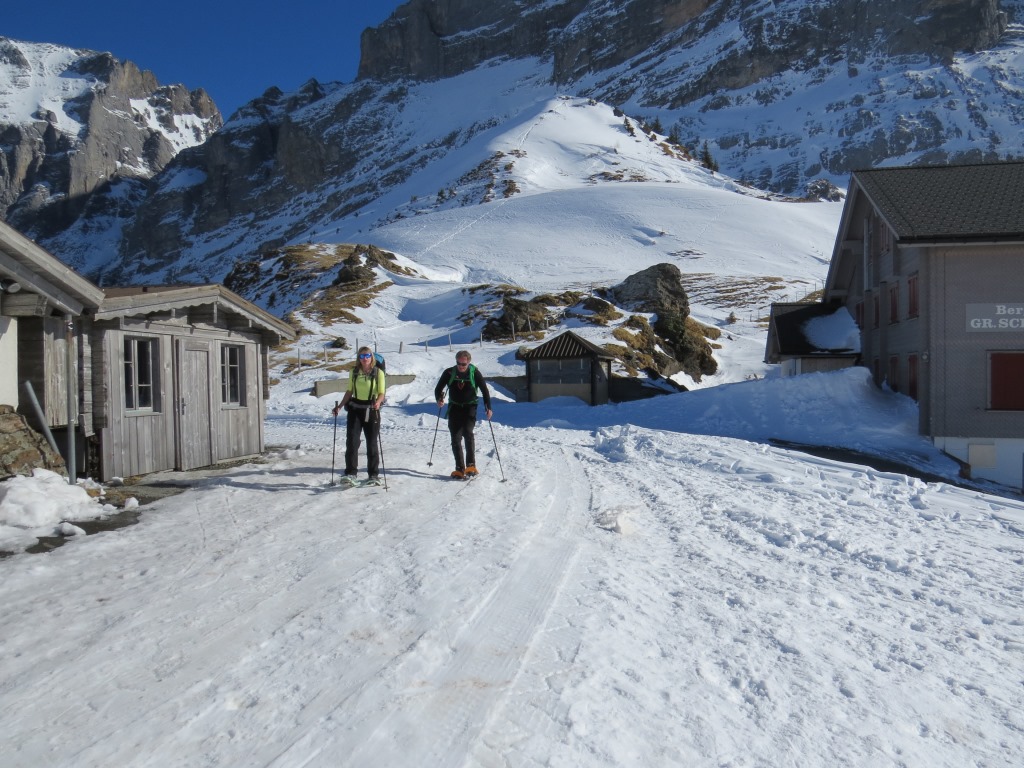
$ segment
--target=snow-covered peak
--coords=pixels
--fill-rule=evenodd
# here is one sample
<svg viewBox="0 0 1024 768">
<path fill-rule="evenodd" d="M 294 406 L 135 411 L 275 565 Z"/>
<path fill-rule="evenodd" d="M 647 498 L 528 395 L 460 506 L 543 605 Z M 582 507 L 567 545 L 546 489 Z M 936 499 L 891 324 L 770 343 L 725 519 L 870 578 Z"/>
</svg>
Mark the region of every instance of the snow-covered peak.
<svg viewBox="0 0 1024 768">
<path fill-rule="evenodd" d="M 71 135 L 79 135 L 85 124 L 67 110 L 66 105 L 93 91 L 101 85 L 96 78 L 74 71 L 74 64 L 82 58 L 83 52 L 53 44 L 17 41 L 0 37 L 0 124 L 26 124 L 50 119 L 61 132 Z"/>
</svg>

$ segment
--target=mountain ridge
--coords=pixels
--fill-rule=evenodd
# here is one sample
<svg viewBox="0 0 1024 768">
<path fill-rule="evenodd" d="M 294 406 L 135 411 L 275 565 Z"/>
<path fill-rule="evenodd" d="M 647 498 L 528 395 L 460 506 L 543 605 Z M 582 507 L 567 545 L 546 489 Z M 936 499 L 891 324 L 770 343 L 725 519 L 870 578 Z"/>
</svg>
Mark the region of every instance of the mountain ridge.
<svg viewBox="0 0 1024 768">
<path fill-rule="evenodd" d="M 1024 89 L 1024 28 L 1015 23 L 1024 2 L 910 0 L 877 7 L 839 0 L 824 2 L 670 2 L 666 0 L 494 2 L 485 9 L 467 0 L 414 0 L 400 7 L 384 24 L 364 32 L 359 77 L 352 83 L 309 82 L 292 94 L 271 89 L 239 110 L 203 144 L 186 148 L 146 183 L 116 184 L 89 195 L 89 210 L 56 228 L 41 212 L 21 226 L 69 263 L 100 281 L 222 280 L 238 261 L 252 260 L 288 244 L 348 235 L 356 242 L 374 241 L 373 228 L 469 202 L 494 206 L 496 193 L 471 193 L 485 177 L 501 195 L 527 193 L 532 180 L 517 174 L 529 163 L 498 157 L 489 143 L 532 123 L 545 100 L 563 98 L 607 105 L 621 115 L 623 136 L 629 126 L 670 146 L 692 155 L 705 144 L 724 174 L 743 180 L 736 189 L 757 188 L 800 196 L 823 182 L 842 187 L 851 169 L 885 163 L 989 161 L 1022 154 L 1020 90 Z M 593 182 L 630 183 L 637 175 L 609 173 Z M 987 43 L 998 36 L 996 48 L 956 54 L 954 48 Z M 852 14 L 855 23 L 829 29 L 825 23 Z M 614 141 L 607 141 L 594 158 L 614 156 Z M 427 196 L 435 199 L 431 207 L 412 203 Z M 402 66 L 384 70 L 376 57 Z M 792 61 L 778 51 L 800 50 Z M 736 69 L 747 57 L 750 71 Z"/>
<path fill-rule="evenodd" d="M 222 117 L 207 93 L 201 89 L 190 91 L 179 85 L 162 86 L 153 74 L 128 61 L 121 62 L 111 54 L 0 37 L 0 123 L 4 128 L 0 200 L 4 220 L 45 240 L 65 230 L 86 213 L 100 191 L 125 182 L 138 187 L 161 172 L 181 150 L 200 144 L 222 126 Z"/>
</svg>

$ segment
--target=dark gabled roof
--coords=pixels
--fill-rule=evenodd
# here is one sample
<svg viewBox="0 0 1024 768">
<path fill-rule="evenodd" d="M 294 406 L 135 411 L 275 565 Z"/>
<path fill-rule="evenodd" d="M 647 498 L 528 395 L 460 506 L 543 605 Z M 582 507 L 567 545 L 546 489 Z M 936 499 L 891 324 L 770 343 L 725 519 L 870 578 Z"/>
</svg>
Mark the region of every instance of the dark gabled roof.
<svg viewBox="0 0 1024 768">
<path fill-rule="evenodd" d="M 613 359 L 614 356 L 592 343 L 582 338 L 571 331 L 566 331 L 535 348 L 520 355 L 524 360 L 551 359 L 571 359 L 588 358 Z"/>
<path fill-rule="evenodd" d="M 903 243 L 1024 240 L 1024 162 L 999 162 L 988 164 L 880 168 L 853 172 L 852 178 Z"/>
<path fill-rule="evenodd" d="M 778 303 L 772 305 L 770 324 L 774 331 L 777 347 L 777 357 L 807 357 L 820 356 L 855 357 L 859 352 L 848 348 L 838 349 L 823 349 L 812 343 L 804 333 L 804 328 L 808 321 L 816 318 L 829 316 L 835 313 L 839 307 L 835 304 L 827 303 Z"/>
</svg>

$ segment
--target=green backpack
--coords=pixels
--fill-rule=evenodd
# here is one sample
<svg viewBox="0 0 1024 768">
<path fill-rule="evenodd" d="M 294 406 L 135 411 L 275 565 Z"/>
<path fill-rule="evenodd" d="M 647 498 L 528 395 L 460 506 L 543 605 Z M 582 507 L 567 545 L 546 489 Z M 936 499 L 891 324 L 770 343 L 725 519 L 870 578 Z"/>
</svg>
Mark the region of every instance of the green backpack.
<svg viewBox="0 0 1024 768">
<path fill-rule="evenodd" d="M 469 379 L 472 389 L 476 391 L 475 375 L 476 367 L 471 363 L 468 367 Z M 457 367 L 453 367 L 450 380 L 448 385 L 450 390 L 452 384 L 456 381 Z"/>
</svg>

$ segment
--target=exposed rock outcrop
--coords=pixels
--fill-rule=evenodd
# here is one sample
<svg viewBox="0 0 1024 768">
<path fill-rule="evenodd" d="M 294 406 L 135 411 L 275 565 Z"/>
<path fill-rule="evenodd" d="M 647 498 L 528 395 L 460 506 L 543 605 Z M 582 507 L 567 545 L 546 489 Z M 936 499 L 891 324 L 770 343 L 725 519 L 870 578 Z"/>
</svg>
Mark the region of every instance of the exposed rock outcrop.
<svg viewBox="0 0 1024 768">
<path fill-rule="evenodd" d="M 0 405 L 0 479 L 18 475 L 30 476 L 34 468 L 42 468 L 67 475 L 64 459 L 49 444 L 43 436 L 31 429 L 23 416 L 19 414 L 9 405 Z"/>
<path fill-rule="evenodd" d="M 550 41 L 588 6 L 587 0 L 568 0 L 558 3 L 534 0 L 523 2 L 464 0 L 412 0 L 400 6 L 390 18 L 380 25 L 363 31 L 358 79 L 393 80 L 403 78 L 433 80 L 461 74 L 485 62 L 501 58 L 545 57 L 550 55 Z"/>
<path fill-rule="evenodd" d="M 807 3 L 766 3 L 756 0 L 630 0 L 605 4 L 578 19 L 555 39 L 553 79 L 560 83 L 571 83 L 590 73 L 610 69 L 642 53 L 649 60 L 670 51 L 701 43 L 713 30 L 727 24 L 737 26 L 741 36 L 734 40 L 729 53 L 704 70 L 696 60 L 685 65 L 689 78 L 671 81 L 677 94 L 670 102 L 676 107 L 711 93 L 741 88 L 783 72 L 829 60 L 845 60 L 855 65 L 879 50 L 890 56 L 924 53 L 937 60 L 948 60 L 953 52 L 992 47 L 1007 26 L 997 0 L 909 0 L 901 2 L 868 3 L 853 0 Z M 628 100 L 627 93 L 619 92 L 618 102 Z"/>
<path fill-rule="evenodd" d="M 698 381 L 704 376 L 718 371 L 712 348 L 704 335 L 705 329 L 689 317 L 690 312 L 688 296 L 681 282 L 681 271 L 674 265 L 667 262 L 653 266 L 631 276 L 608 292 L 613 301 L 621 306 L 657 315 L 653 326 L 648 326 L 645 320 L 640 324 L 643 332 L 636 332 L 637 324 L 642 318 L 633 321 L 632 342 L 640 344 L 639 351 L 653 361 L 652 367 L 659 375 L 670 376 L 682 371 Z"/>
<path fill-rule="evenodd" d="M 675 314 L 686 318 L 689 314 L 689 303 L 687 294 L 681 283 L 682 274 L 678 267 L 670 263 L 660 263 L 632 275 L 609 291 L 611 297 L 616 304 L 636 310 L 659 314 Z"/>
</svg>

